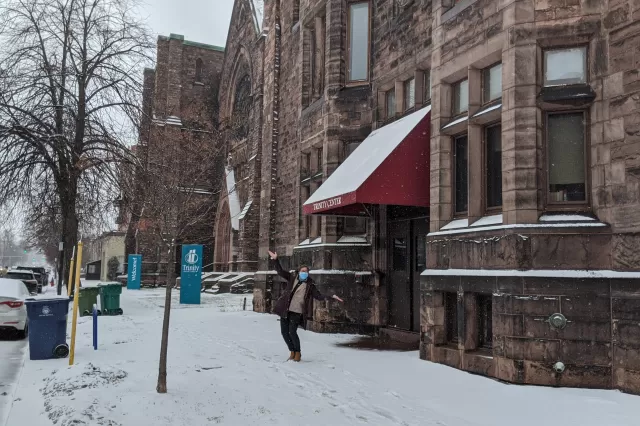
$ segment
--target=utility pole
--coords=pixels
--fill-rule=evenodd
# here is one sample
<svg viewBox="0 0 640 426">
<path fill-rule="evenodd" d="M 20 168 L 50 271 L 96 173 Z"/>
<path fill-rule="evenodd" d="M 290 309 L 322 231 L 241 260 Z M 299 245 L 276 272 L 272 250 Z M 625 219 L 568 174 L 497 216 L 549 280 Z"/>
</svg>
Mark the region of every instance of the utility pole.
<svg viewBox="0 0 640 426">
<path fill-rule="evenodd" d="M 59 254 L 57 260 L 58 264 L 57 265 L 58 272 L 57 295 L 61 296 L 62 292 L 62 287 L 64 259 L 64 244 L 61 240 L 61 242 L 59 242 Z"/>
</svg>

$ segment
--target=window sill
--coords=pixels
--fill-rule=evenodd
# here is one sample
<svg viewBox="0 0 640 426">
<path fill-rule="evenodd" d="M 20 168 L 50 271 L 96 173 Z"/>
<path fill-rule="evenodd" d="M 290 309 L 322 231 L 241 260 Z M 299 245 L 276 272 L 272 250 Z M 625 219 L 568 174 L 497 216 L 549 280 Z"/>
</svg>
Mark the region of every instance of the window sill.
<svg viewBox="0 0 640 426">
<path fill-rule="evenodd" d="M 441 133 L 445 135 L 452 136 L 457 134 L 466 132 L 468 124 L 468 114 L 466 114 L 452 119 L 448 123 L 441 127 Z"/>
<path fill-rule="evenodd" d="M 596 94 L 590 85 L 586 84 L 578 85 L 544 87 L 538 95 L 537 102 L 540 108 L 544 110 L 563 108 L 562 107 L 569 109 L 585 107 L 591 105 L 596 98 Z"/>
<path fill-rule="evenodd" d="M 453 6 L 443 13 L 441 18 L 442 24 L 452 19 L 456 16 L 461 12 L 469 7 L 474 4 L 478 0 L 462 0 Z"/>
<path fill-rule="evenodd" d="M 314 100 L 306 106 L 303 106 L 303 108 L 301 114 L 301 118 L 303 119 L 323 108 L 324 102 L 324 96 L 320 96 L 320 97 Z"/>
<path fill-rule="evenodd" d="M 483 358 L 489 359 L 493 359 L 493 352 L 492 348 L 488 348 L 482 347 L 480 348 L 475 349 L 467 351 L 466 351 L 465 355 L 473 356 L 477 356 Z"/>
<path fill-rule="evenodd" d="M 484 125 L 501 120 L 502 109 L 502 105 L 501 100 L 499 100 L 485 105 L 471 117 L 470 122 L 473 124 Z"/>
</svg>

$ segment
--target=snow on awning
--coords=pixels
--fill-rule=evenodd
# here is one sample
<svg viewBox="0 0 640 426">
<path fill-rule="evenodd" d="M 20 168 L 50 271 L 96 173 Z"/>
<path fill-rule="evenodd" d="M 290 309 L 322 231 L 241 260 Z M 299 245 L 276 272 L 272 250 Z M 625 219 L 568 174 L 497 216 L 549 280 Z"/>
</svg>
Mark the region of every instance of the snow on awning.
<svg viewBox="0 0 640 426">
<path fill-rule="evenodd" d="M 380 204 L 425 207 L 429 207 L 430 133 L 430 105 L 399 120 L 372 132 L 358 147 L 326 180 L 303 205 L 304 214 L 313 214 L 355 216 L 366 214 L 365 204 Z"/>
</svg>

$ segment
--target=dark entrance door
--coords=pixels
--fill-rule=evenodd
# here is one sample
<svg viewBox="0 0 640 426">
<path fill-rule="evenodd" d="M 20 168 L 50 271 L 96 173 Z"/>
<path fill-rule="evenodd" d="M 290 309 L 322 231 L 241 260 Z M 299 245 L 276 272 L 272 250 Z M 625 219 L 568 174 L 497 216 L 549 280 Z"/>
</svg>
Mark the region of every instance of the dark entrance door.
<svg viewBox="0 0 640 426">
<path fill-rule="evenodd" d="M 408 221 L 389 223 L 388 232 L 389 246 L 388 250 L 390 254 L 389 265 L 389 282 L 390 286 L 389 299 L 389 326 L 395 327 L 407 330 L 411 329 L 411 282 L 410 259 L 410 222 Z"/>
<path fill-rule="evenodd" d="M 389 295 L 389 326 L 411 331 L 420 331 L 420 274 L 426 267 L 426 236 L 428 232 L 428 218 L 424 216 L 417 218 L 408 218 L 404 215 L 396 216 L 396 220 L 392 221 L 395 217 L 391 215 L 388 223 L 389 283 L 390 288 Z M 421 212 L 412 212 L 414 217 Z"/>
</svg>

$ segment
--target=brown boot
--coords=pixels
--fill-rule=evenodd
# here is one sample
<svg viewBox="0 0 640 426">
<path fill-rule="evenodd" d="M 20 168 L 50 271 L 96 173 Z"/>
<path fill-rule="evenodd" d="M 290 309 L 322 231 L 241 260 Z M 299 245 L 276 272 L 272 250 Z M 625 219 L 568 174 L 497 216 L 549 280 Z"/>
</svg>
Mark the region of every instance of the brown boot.
<svg viewBox="0 0 640 426">
<path fill-rule="evenodd" d="M 301 352 L 295 352 L 293 360 L 296 362 L 300 362 L 301 360 Z"/>
<path fill-rule="evenodd" d="M 290 356 L 287 361 L 292 360 L 293 360 L 295 356 L 295 352 L 291 351 L 290 354 Z"/>
</svg>

